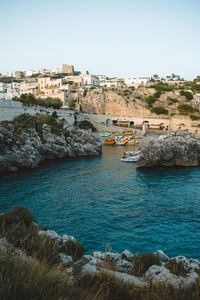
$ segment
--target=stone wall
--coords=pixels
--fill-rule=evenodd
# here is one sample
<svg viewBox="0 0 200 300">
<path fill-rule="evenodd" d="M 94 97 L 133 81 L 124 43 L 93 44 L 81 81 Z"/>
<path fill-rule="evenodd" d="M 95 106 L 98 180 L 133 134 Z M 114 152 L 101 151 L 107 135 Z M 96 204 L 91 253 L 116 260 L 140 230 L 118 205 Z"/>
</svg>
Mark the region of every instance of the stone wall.
<svg viewBox="0 0 200 300">
<path fill-rule="evenodd" d="M 35 115 L 37 113 L 49 114 L 50 115 L 55 111 L 56 111 L 59 117 L 59 118 L 64 119 L 70 124 L 74 123 L 74 115 L 73 111 L 67 111 L 60 109 L 55 109 L 42 107 L 36 106 L 28 107 L 30 106 L 25 106 L 21 103 L 16 101 L 8 100 L 0 100 L 0 122 L 5 120 L 9 121 L 14 119 L 15 117 L 24 113 L 27 113 L 31 115 Z"/>
<path fill-rule="evenodd" d="M 180 115 L 176 115 L 170 118 L 170 129 L 173 131 L 180 129 L 184 130 L 188 130 L 189 132 L 196 133 L 200 133 L 200 120 L 194 121 L 193 122 L 189 116 Z"/>
</svg>

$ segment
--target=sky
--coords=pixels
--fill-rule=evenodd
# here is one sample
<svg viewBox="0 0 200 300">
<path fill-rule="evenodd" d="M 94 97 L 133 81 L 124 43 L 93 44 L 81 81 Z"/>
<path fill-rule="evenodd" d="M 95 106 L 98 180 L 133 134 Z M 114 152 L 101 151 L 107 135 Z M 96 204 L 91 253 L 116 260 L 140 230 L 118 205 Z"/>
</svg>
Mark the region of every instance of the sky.
<svg viewBox="0 0 200 300">
<path fill-rule="evenodd" d="M 0 0 L 0 73 L 19 70 L 30 70 L 40 68 L 45 68 L 49 69 L 61 67 L 63 63 L 75 65 L 75 69 L 84 73 L 88 70 L 91 74 L 104 74 L 108 76 L 130 77 L 149 76 L 156 74 L 163 76 L 174 73 L 189 80 L 200 74 L 200 0 L 122 0 L 106 0 L 96 1 L 87 0 L 83 1 L 79 0 L 30 0 Z"/>
</svg>

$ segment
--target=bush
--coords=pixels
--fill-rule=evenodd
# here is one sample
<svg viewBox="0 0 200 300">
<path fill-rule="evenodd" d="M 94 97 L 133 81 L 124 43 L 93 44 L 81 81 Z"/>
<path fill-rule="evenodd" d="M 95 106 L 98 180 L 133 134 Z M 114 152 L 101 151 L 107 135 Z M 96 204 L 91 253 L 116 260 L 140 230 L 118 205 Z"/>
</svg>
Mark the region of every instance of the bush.
<svg viewBox="0 0 200 300">
<path fill-rule="evenodd" d="M 179 276 L 186 277 L 189 272 L 189 271 L 185 269 L 184 264 L 183 262 L 178 262 L 174 259 L 170 259 L 165 265 L 165 268 L 169 269 L 171 273 L 176 274 L 174 275 Z"/>
<path fill-rule="evenodd" d="M 21 97 L 15 97 L 14 100 L 21 102 L 26 105 L 36 105 L 48 107 L 50 108 L 51 107 L 55 109 L 59 109 L 62 105 L 62 101 L 58 98 L 46 97 L 48 98 L 37 98 L 33 95 L 29 93 L 30 94 L 23 94 L 19 96 Z"/>
<path fill-rule="evenodd" d="M 38 229 L 33 222 L 35 220 L 31 213 L 29 212 L 27 208 L 23 207 L 14 207 L 13 211 L 8 212 L 0 216 L 0 235 L 6 237 L 8 241 L 16 247 L 21 249 L 25 251 L 29 255 L 35 257 L 41 261 L 45 261 L 47 264 L 52 265 L 58 264 L 60 262 L 59 255 L 59 250 L 57 244 L 53 241 L 47 237 L 39 236 L 38 233 Z"/>
<path fill-rule="evenodd" d="M 146 97 L 145 100 L 149 108 L 150 108 L 154 105 L 152 104 L 155 103 L 157 99 L 158 98 L 154 98 L 156 97 L 149 95 L 151 96 Z"/>
<path fill-rule="evenodd" d="M 60 135 L 63 124 L 63 122 L 56 119 L 55 116 L 58 114 L 52 113 L 55 115 L 53 116 L 39 114 L 34 116 L 32 116 L 28 114 L 23 114 L 16 117 L 15 116 L 14 120 L 10 122 L 15 126 L 15 130 L 17 134 L 21 134 L 23 131 L 28 129 L 33 128 L 41 135 L 42 135 L 42 129 L 44 124 L 46 124 L 50 126 L 51 127 L 51 131 L 53 134 Z"/>
<path fill-rule="evenodd" d="M 85 250 L 83 245 L 78 242 L 72 241 L 73 240 L 69 240 L 65 243 L 63 251 L 68 255 L 72 256 L 73 260 L 75 261 L 81 258 L 84 254 Z"/>
<path fill-rule="evenodd" d="M 189 113 L 193 113 L 197 111 L 199 111 L 192 106 L 187 104 L 182 104 L 178 106 L 178 110 L 181 115 L 187 115 Z"/>
<path fill-rule="evenodd" d="M 195 115 L 190 115 L 190 117 L 193 121 L 198 120 L 200 120 L 200 117 Z"/>
<path fill-rule="evenodd" d="M 160 260 L 158 256 L 151 253 L 141 253 L 139 254 L 134 256 L 133 259 L 133 263 L 134 265 L 132 271 L 130 272 L 136 276 L 140 276 L 139 277 L 144 275 L 147 270 L 148 270 L 150 266 L 155 265 L 161 265 Z"/>
<path fill-rule="evenodd" d="M 75 106 L 75 100 L 73 98 L 69 98 L 68 101 L 68 106 L 72 108 L 76 107 Z"/>
<path fill-rule="evenodd" d="M 166 114 L 167 116 L 168 112 L 169 111 L 164 108 L 165 107 L 160 106 L 156 106 L 152 108 L 151 111 L 153 113 L 155 113 L 159 115 L 160 114 Z"/>
<path fill-rule="evenodd" d="M 182 96 L 186 96 L 184 97 L 188 100 L 186 101 L 189 101 L 193 99 L 193 94 L 191 92 L 185 91 L 180 91 L 180 95 Z"/>
<path fill-rule="evenodd" d="M 166 83 L 161 82 L 154 84 L 149 87 L 152 88 L 156 89 L 156 91 L 161 93 L 164 92 L 171 91 L 175 88 L 174 87 Z"/>
<path fill-rule="evenodd" d="M 84 121 L 80 121 L 78 124 L 78 127 L 81 129 L 92 129 L 92 132 L 95 132 L 96 130 L 96 129 L 93 125 L 92 123 L 87 120 L 82 120 Z"/>
</svg>

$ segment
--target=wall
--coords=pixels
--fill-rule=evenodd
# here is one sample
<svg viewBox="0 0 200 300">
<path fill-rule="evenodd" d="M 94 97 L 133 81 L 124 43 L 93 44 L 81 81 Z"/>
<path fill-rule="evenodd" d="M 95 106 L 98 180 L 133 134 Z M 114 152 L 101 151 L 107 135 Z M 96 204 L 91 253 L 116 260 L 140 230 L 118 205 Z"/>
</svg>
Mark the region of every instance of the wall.
<svg viewBox="0 0 200 300">
<path fill-rule="evenodd" d="M 23 104 L 19 102 L 10 100 L 0 100 L 0 122 L 6 120 L 10 121 L 11 120 L 12 120 L 17 116 L 24 113 L 29 113 L 30 115 L 34 115 L 37 113 L 47 114 L 51 115 L 54 111 L 56 111 L 59 117 L 59 118 L 64 119 L 70 124 L 74 124 L 74 120 L 73 111 L 67 111 L 60 109 L 50 109 L 52 108 L 47 109 L 43 107 L 38 107 L 34 106 L 34 107 L 23 106 Z M 79 115 L 79 119 L 81 118 Z"/>
<path fill-rule="evenodd" d="M 170 118 L 170 129 L 173 131 L 180 129 L 185 130 L 187 130 L 194 133 L 200 133 L 200 120 L 194 121 L 193 122 L 189 116 L 180 115 L 176 115 Z"/>
</svg>

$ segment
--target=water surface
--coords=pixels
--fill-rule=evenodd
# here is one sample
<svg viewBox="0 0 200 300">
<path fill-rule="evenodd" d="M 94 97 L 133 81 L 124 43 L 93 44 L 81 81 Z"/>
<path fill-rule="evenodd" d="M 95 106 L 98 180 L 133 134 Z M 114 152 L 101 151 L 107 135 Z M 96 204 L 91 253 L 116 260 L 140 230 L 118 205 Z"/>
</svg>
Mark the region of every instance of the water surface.
<svg viewBox="0 0 200 300">
<path fill-rule="evenodd" d="M 182 254 L 188 257 L 200 258 L 200 168 L 178 169 L 158 169 L 142 171 L 136 170 L 135 163 L 126 163 L 119 161 L 126 148 L 122 147 L 104 147 L 102 157 L 86 158 L 53 162 L 49 162 L 38 169 L 6 175 L 0 178 L 0 211 L 6 211 L 17 205 L 23 205 L 30 209 L 35 216 L 38 224 L 45 225 L 50 229 L 55 230 L 60 234 L 66 233 L 75 236 L 77 240 L 83 243 L 87 252 L 109 248 L 113 251 L 122 251 L 126 248 L 135 253 L 139 251 L 154 251 L 160 248 L 170 256 Z M 129 150 L 133 146 L 127 146 Z"/>
</svg>

